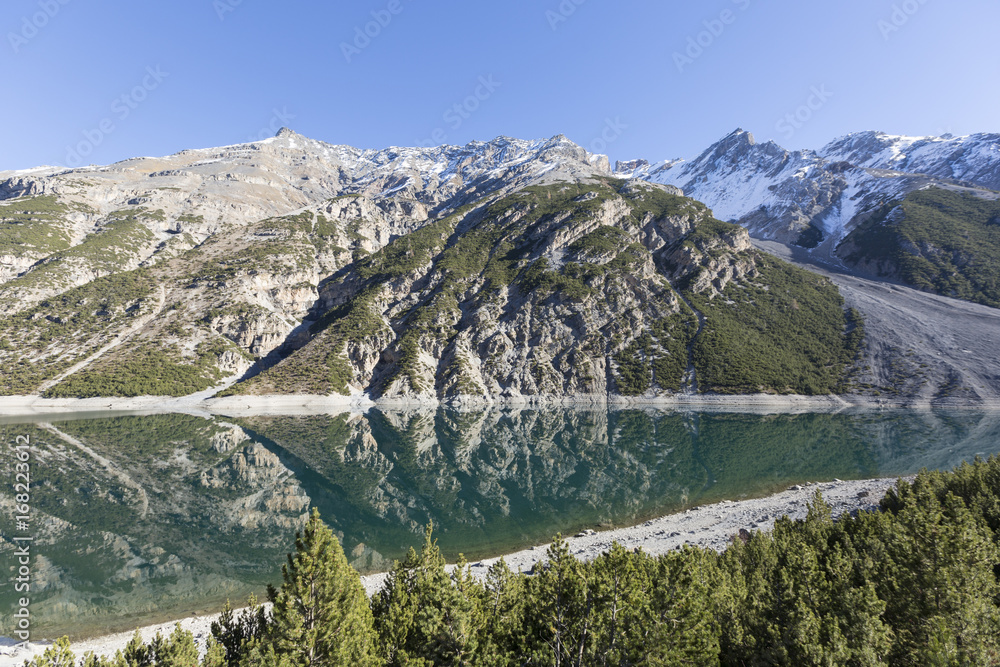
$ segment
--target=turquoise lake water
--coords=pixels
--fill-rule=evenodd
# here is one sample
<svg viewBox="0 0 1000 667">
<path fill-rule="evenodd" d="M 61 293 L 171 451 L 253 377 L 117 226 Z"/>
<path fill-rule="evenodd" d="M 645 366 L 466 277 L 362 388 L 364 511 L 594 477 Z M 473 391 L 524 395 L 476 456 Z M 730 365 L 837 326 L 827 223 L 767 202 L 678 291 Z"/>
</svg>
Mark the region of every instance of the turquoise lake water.
<svg viewBox="0 0 1000 667">
<path fill-rule="evenodd" d="M 92 635 L 219 609 L 227 598 L 242 604 L 248 594 L 280 580 L 280 567 L 305 514 L 315 505 L 341 538 L 353 565 L 363 572 L 383 571 L 421 541 L 424 526 L 432 520 L 439 543 L 451 559 L 461 551 L 472 560 L 546 542 L 555 534 L 627 525 L 708 502 L 764 495 L 794 483 L 907 475 L 924 468 L 949 469 L 975 457 L 1000 453 L 1000 413 L 895 411 L 771 415 L 640 410 L 496 410 L 481 412 L 372 410 L 364 415 L 232 418 L 182 415 L 101 415 L 37 418 L 0 418 L 0 441 L 4 445 L 0 561 L 0 607 L 4 624 L 15 604 L 13 534 L 32 535 L 31 605 L 33 638 Z M 14 444 L 19 435 L 31 440 L 31 522 L 26 533 L 14 524 Z"/>
</svg>

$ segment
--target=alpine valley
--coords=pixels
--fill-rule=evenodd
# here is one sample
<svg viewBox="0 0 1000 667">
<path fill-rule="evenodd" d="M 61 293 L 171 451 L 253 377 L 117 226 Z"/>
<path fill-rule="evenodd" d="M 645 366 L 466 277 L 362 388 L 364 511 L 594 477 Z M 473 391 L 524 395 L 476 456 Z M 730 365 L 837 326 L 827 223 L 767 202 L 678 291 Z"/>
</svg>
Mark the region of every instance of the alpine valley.
<svg viewBox="0 0 1000 667">
<path fill-rule="evenodd" d="M 506 138 L 457 146 L 365 150 L 327 144 L 284 130 L 264 141 L 76 169 L 48 168 L 0 173 L 0 395 L 59 399 L 104 397 L 361 396 L 385 402 L 484 404 L 506 402 L 656 402 L 741 394 L 840 396 L 839 402 L 984 405 L 1000 403 L 1000 192 L 1000 135 L 913 138 L 866 132 L 840 138 L 818 151 L 790 151 L 738 129 L 690 161 L 610 163 L 561 136 L 535 142 Z"/>
</svg>

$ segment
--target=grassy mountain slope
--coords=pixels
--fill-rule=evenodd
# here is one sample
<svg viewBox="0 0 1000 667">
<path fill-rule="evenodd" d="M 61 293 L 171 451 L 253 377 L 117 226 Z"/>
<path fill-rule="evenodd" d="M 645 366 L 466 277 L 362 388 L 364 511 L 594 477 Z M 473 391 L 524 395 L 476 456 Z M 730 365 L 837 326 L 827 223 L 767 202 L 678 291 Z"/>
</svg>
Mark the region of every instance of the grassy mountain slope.
<svg viewBox="0 0 1000 667">
<path fill-rule="evenodd" d="M 340 246 L 342 229 L 319 214 L 311 211 L 262 221 L 244 230 L 230 229 L 175 260 L 149 270 L 159 284 L 169 285 L 170 297 L 161 314 L 130 341 L 46 392 L 51 397 L 96 396 L 184 395 L 208 389 L 235 372 L 243 372 L 286 336 L 306 314 L 316 297 L 316 286 L 320 275 L 351 259 L 349 251 Z"/>
<path fill-rule="evenodd" d="M 897 277 L 917 288 L 994 307 L 1000 307 L 1000 198 L 983 198 L 969 193 L 931 188 L 911 193 L 901 201 L 888 204 L 848 236 L 837 252 L 850 263 L 870 267 L 880 274 Z"/>
<path fill-rule="evenodd" d="M 145 259 L 141 269 L 129 270 L 134 262 L 126 248 L 107 239 L 149 233 L 149 219 L 137 213 L 101 220 L 104 228 L 45 258 L 45 262 L 0 285 L 7 295 L 51 266 L 60 266 L 61 255 L 74 254 L 85 269 L 68 282 L 83 281 L 83 285 L 45 288 L 58 293 L 34 303 L 20 301 L 0 322 L 0 396 L 43 392 L 50 397 L 185 395 L 217 385 L 225 377 L 241 373 L 284 341 L 308 313 L 317 298 L 318 280 L 352 259 L 345 246 L 372 247 L 375 223 L 359 220 L 333 221 L 323 216 L 328 210 L 340 213 L 341 207 L 332 201 L 315 210 L 244 226 L 225 226 L 200 245 L 183 234 L 170 235 L 167 241 L 178 243 Z M 87 362 L 83 369 L 55 382 L 77 364 Z M 118 234 L 117 225 L 128 225 L 129 234 Z"/>
<path fill-rule="evenodd" d="M 853 357 L 843 305 L 835 288 L 829 282 L 753 251 L 744 229 L 715 220 L 705 205 L 648 184 L 605 179 L 592 183 L 562 183 L 528 188 L 514 195 L 468 207 L 392 242 L 374 254 L 347 265 L 320 288 L 325 313 L 312 328 L 312 338 L 305 345 L 259 375 L 230 389 L 229 394 L 322 393 L 364 390 L 385 398 L 480 396 L 654 395 L 695 389 L 729 392 L 829 393 L 840 389 L 845 366 Z"/>
<path fill-rule="evenodd" d="M 435 219 L 400 216 L 397 201 L 359 196 L 339 197 L 292 214 L 249 224 L 223 224 L 203 241 L 178 231 L 157 212 L 140 206 L 97 215 L 70 197 L 28 196 L 6 203 L 0 241 L 23 264 L 0 285 L 11 307 L 0 321 L 0 395 L 43 393 L 47 397 L 188 395 L 244 375 L 247 379 L 227 391 L 232 394 L 346 394 L 363 391 L 388 399 L 651 396 L 691 391 L 804 393 L 819 394 L 842 390 L 844 367 L 853 357 L 842 301 L 832 284 L 753 251 L 744 229 L 715 220 L 705 206 L 663 186 L 607 178 L 527 187 L 507 196 L 490 195 Z"/>
</svg>

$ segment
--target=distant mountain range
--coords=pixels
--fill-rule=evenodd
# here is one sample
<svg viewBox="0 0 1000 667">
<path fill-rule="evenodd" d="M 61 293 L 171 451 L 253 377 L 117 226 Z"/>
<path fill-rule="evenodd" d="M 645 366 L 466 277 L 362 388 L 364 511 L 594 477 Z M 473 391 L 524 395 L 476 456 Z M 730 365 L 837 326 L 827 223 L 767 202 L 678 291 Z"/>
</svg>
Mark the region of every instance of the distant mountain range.
<svg viewBox="0 0 1000 667">
<path fill-rule="evenodd" d="M 718 218 L 744 225 L 756 236 L 794 243 L 800 240 L 809 245 L 824 241 L 835 247 L 858 223 L 859 219 L 889 201 L 896 200 L 913 191 L 930 187 L 1000 190 L 1000 134 L 977 134 L 964 137 L 910 137 L 889 135 L 879 132 L 859 132 L 837 139 L 818 151 L 789 151 L 772 142 L 758 144 L 750 133 L 739 129 L 713 145 L 692 161 L 672 161 L 650 164 L 640 161 L 615 165 L 617 174 L 675 186 L 711 207 Z"/>
<path fill-rule="evenodd" d="M 52 397 L 214 394 L 362 394 L 395 401 L 654 398 L 682 393 L 852 393 L 851 369 L 861 366 L 861 316 L 847 312 L 835 287 L 753 248 L 748 234 L 811 248 L 818 257 L 909 281 L 923 288 L 995 306 L 989 276 L 997 194 L 1000 183 L 1000 134 L 916 139 L 873 133 L 852 134 L 818 151 L 790 152 L 738 129 L 691 161 L 609 163 L 563 137 L 528 142 L 504 137 L 459 147 L 360 149 L 317 142 L 285 129 L 264 141 L 70 170 L 49 167 L 0 174 L 0 394 L 43 394 Z M 972 247 L 953 247 L 941 217 L 960 221 Z M 932 226 L 934 237 L 913 237 Z"/>
</svg>

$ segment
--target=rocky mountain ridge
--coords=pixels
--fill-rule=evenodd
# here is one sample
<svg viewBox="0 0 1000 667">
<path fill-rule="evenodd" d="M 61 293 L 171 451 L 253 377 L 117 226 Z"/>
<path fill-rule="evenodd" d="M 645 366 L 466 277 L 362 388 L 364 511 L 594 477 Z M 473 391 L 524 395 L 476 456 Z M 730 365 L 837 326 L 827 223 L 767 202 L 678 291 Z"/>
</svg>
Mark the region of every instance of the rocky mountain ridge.
<svg viewBox="0 0 1000 667">
<path fill-rule="evenodd" d="M 828 162 L 846 161 L 859 167 L 928 175 L 938 178 L 969 182 L 993 190 L 1000 190 L 1000 133 L 981 133 L 958 137 L 949 134 L 939 137 L 912 137 L 875 132 L 858 132 L 834 140 L 817 153 Z"/>
<path fill-rule="evenodd" d="M 241 227 L 345 195 L 366 195 L 378 201 L 365 212 L 369 220 L 385 227 L 384 234 L 397 235 L 436 215 L 495 191 L 509 192 L 525 185 L 609 172 L 607 157 L 592 155 L 560 135 L 549 140 L 525 141 L 501 137 L 489 142 L 473 142 L 464 147 L 360 149 L 317 142 L 283 128 L 276 137 L 258 142 L 211 149 L 188 150 L 162 158 L 136 158 L 109 165 L 66 170 L 52 168 L 0 173 L 0 219 L 21 224 L 20 228 L 0 226 L 0 297 L 7 312 L 110 272 L 153 265 L 194 247 L 228 227 Z M 114 252 L 113 267 L 101 266 L 100 251 Z"/>
<path fill-rule="evenodd" d="M 952 150 L 952 141 L 893 143 L 880 134 L 832 143 L 825 153 L 790 152 L 738 130 L 690 163 L 618 163 L 618 179 L 606 160 L 561 137 L 530 142 L 502 137 L 461 147 L 363 150 L 317 142 L 284 129 L 270 140 L 66 171 L 46 169 L 0 173 L 0 369 L 4 395 L 41 393 L 53 397 L 193 394 L 239 381 L 226 393 L 363 393 L 388 400 L 606 399 L 617 396 L 656 397 L 699 392 L 826 393 L 849 390 L 845 373 L 859 342 L 860 319 L 847 317 L 834 287 L 752 249 L 748 233 L 829 248 L 885 199 L 931 184 L 975 190 L 975 185 L 880 168 L 885 155 L 909 155 L 907 164 L 936 165 L 930 153 Z M 963 166 L 952 173 L 987 178 L 991 135 L 962 140 Z M 714 212 L 673 185 L 674 181 L 718 206 Z M 746 230 L 717 220 L 734 219 Z"/>
<path fill-rule="evenodd" d="M 743 229 L 714 220 L 706 207 L 665 188 L 636 181 L 601 181 L 536 186 L 456 214 L 395 240 L 378 252 L 346 266 L 321 285 L 316 319 L 307 342 L 262 374 L 231 390 L 238 393 L 319 393 L 360 391 L 385 399 L 479 399 L 537 397 L 606 399 L 610 395 L 640 395 L 692 391 L 700 359 L 689 369 L 701 311 L 692 308 L 691 299 L 711 301 L 733 285 L 768 285 L 772 280 Z M 843 313 L 835 308 L 835 329 L 844 327 Z M 763 382 L 770 389 L 786 391 L 779 382 Z M 719 388 L 738 389 L 721 381 Z"/>
<path fill-rule="evenodd" d="M 617 163 L 617 175 L 677 186 L 688 195 L 709 205 L 719 218 L 745 226 L 754 237 L 819 248 L 825 256 L 836 257 L 837 245 L 859 224 L 885 203 L 899 199 L 911 192 L 932 187 L 971 191 L 1000 188 L 1000 134 L 914 138 L 874 132 L 855 133 L 835 140 L 820 150 L 789 151 L 772 141 L 757 143 L 752 134 L 739 128 L 690 161 L 670 160 L 654 164 Z"/>
</svg>

